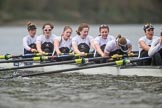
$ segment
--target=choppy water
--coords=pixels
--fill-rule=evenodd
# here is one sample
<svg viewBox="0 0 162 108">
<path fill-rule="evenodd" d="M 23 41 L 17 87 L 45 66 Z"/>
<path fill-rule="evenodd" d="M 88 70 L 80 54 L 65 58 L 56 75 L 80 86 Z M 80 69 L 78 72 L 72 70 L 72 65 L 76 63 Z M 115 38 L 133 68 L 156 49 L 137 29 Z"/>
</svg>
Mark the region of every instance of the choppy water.
<svg viewBox="0 0 162 108">
<path fill-rule="evenodd" d="M 31 108 L 29 107 L 37 108 L 51 108 L 55 107 L 60 108 L 96 108 L 100 107 L 127 108 L 162 108 L 162 78 L 148 77 L 139 77 L 135 76 L 131 77 L 123 76 L 99 75 L 91 75 L 69 74 L 52 74 L 54 75 L 47 76 L 28 78 L 18 78 L 10 80 L 4 80 L 0 81 L 0 108 Z"/>
<path fill-rule="evenodd" d="M 162 108 L 162 77 L 153 77 L 123 76 L 101 75 L 92 75 L 70 74 L 63 74 L 54 74 L 47 76 L 36 77 L 28 78 L 21 78 L 21 77 L 13 79 L 7 80 L 0 80 L 0 108 L 55 108 L 53 107 L 60 108 L 109 108 L 107 107 L 116 108 Z M 25 34 L 26 36 L 26 29 L 23 27 L 0 27 L 0 33 L 1 41 L 0 39 L 1 49 L 1 54 L 9 53 L 14 54 L 20 54 L 22 47 L 22 39 Z M 142 25 L 110 25 L 110 34 L 116 35 L 116 34 L 120 33 L 129 37 L 133 44 L 136 51 L 137 49 L 137 41 L 139 37 L 143 35 Z M 97 30 L 99 26 L 93 25 L 91 29 L 90 34 L 94 35 L 94 36 L 98 34 Z M 63 26 L 55 26 L 55 32 L 58 36 L 61 32 Z M 155 25 L 155 34 L 158 35 L 162 26 L 160 25 Z M 38 29 L 38 34 L 40 34 L 42 30 Z M 74 29 L 77 26 L 73 26 Z"/>
</svg>

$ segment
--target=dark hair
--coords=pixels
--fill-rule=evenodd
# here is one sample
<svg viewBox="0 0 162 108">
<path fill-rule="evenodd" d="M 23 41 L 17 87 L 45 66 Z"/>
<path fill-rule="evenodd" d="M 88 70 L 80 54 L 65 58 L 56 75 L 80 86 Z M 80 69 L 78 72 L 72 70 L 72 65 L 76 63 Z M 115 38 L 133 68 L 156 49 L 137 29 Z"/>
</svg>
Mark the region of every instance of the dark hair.
<svg viewBox="0 0 162 108">
<path fill-rule="evenodd" d="M 52 30 L 54 27 L 51 23 L 45 23 L 42 28 L 43 30 L 47 24 L 48 25 L 51 27 Z"/>
<path fill-rule="evenodd" d="M 162 30 L 160 34 L 162 37 Z"/>
<path fill-rule="evenodd" d="M 102 31 L 100 30 L 104 28 L 108 29 L 109 32 L 109 26 L 105 24 L 102 24 L 101 26 L 100 24 L 99 31 Z"/>
<path fill-rule="evenodd" d="M 147 28 L 148 29 L 154 29 L 153 25 L 150 23 L 146 23 L 148 24 L 145 24 L 143 28 L 146 33 Z"/>
<path fill-rule="evenodd" d="M 83 29 L 84 28 L 88 28 L 89 30 L 89 25 L 86 23 L 81 23 L 79 26 L 77 31 L 76 32 L 79 36 L 80 34 L 80 33 Z"/>
<path fill-rule="evenodd" d="M 27 21 L 27 29 L 28 31 L 37 29 L 36 26 L 36 25 L 29 21 L 28 23 Z"/>
</svg>

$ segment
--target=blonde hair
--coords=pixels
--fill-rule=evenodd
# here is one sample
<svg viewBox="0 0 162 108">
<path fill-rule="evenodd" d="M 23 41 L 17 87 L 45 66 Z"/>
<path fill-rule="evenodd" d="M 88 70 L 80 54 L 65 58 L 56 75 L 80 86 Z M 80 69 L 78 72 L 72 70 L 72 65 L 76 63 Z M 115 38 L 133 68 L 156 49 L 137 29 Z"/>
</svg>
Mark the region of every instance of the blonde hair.
<svg viewBox="0 0 162 108">
<path fill-rule="evenodd" d="M 72 32 L 72 28 L 70 26 L 66 25 L 65 24 L 63 31 L 64 32 L 68 29 L 70 29 Z M 63 32 L 62 35 L 60 36 L 63 36 Z"/>
<path fill-rule="evenodd" d="M 69 29 L 72 31 L 72 28 L 70 26 L 66 25 L 66 27 L 65 25 L 63 31 L 61 35 L 61 39 L 59 43 L 59 46 L 61 44 L 62 40 L 63 32 L 64 32 Z"/>
</svg>

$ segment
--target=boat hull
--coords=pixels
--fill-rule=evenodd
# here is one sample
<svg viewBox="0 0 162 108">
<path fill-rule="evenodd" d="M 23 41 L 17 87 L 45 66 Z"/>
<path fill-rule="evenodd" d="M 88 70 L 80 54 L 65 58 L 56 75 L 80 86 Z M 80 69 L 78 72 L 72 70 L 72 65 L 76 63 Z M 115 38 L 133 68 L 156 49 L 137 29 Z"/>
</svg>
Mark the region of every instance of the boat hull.
<svg viewBox="0 0 162 108">
<path fill-rule="evenodd" d="M 53 70 L 53 73 L 57 73 L 58 70 L 65 70 L 63 73 L 72 73 L 76 72 L 82 74 L 104 74 L 119 75 L 134 76 L 132 75 L 143 76 L 149 76 L 162 77 L 162 71 L 161 67 L 157 66 L 110 66 L 96 67 L 85 69 L 80 69 L 80 67 L 84 67 L 84 66 L 73 64 L 64 64 L 60 65 L 56 65 L 46 66 L 31 68 L 23 69 L 19 69 L 24 72 L 24 71 L 41 72 L 52 72 Z M 4 64 L 0 64 L 0 67 L 3 68 L 9 68 L 13 67 L 13 63 L 2 63 Z M 66 71 L 66 68 L 67 69 L 71 69 L 71 71 Z M 20 66 L 24 66 L 23 62 Z M 33 65 L 38 64 L 40 63 L 36 63 Z M 92 64 L 91 64 L 92 66 L 94 65 Z M 87 66 L 89 66 L 88 64 Z"/>
</svg>

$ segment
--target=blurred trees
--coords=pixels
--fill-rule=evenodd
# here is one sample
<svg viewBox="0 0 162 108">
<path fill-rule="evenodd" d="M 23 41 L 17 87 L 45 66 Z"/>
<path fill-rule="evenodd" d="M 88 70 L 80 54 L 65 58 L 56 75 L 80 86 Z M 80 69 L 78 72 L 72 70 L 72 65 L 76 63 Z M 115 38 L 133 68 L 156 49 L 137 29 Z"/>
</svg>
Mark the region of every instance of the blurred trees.
<svg viewBox="0 0 162 108">
<path fill-rule="evenodd" d="M 5 22 L 18 20 L 25 19 L 49 20 L 61 21 L 66 22 L 73 22 L 71 23 L 79 22 L 100 23 L 139 23 L 148 22 L 161 23 L 162 21 L 162 12 L 159 11 L 162 9 L 161 5 L 162 1 L 160 0 L 0 0 L 0 22 Z"/>
</svg>

